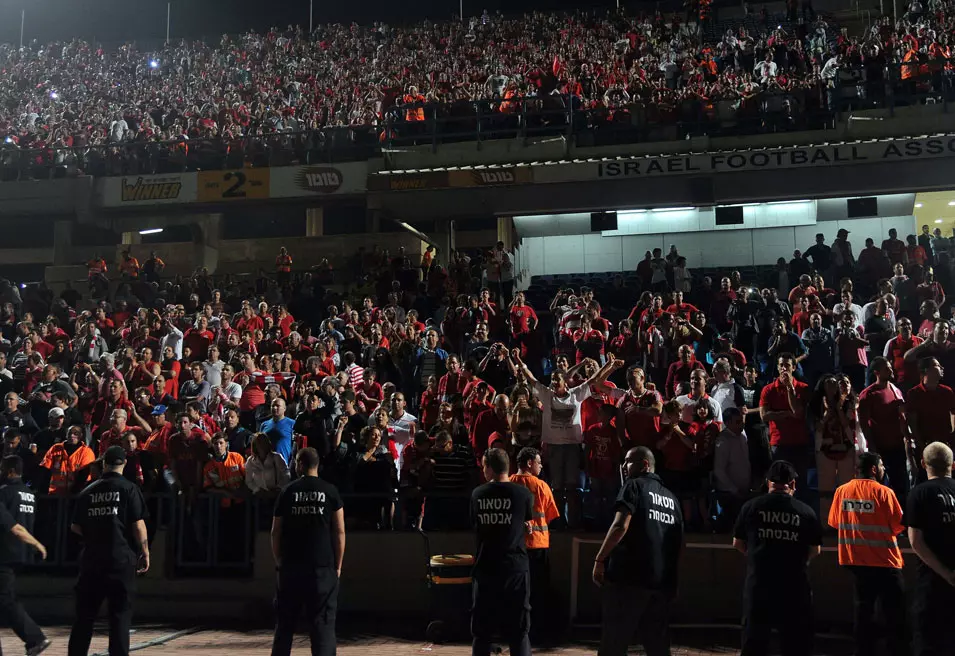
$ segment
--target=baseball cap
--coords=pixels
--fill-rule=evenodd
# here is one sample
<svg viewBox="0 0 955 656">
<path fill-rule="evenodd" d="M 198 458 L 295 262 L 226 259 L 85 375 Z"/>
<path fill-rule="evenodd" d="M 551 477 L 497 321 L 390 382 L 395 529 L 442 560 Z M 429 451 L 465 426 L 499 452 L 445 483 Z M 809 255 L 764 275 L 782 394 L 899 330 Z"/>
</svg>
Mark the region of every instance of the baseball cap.
<svg viewBox="0 0 955 656">
<path fill-rule="evenodd" d="M 846 229 L 839 229 L 837 233 L 837 236 L 847 235 L 851 232 Z"/>
<path fill-rule="evenodd" d="M 114 445 L 109 447 L 106 451 L 104 457 L 104 463 L 108 466 L 117 466 L 126 462 L 126 452 L 124 448 L 118 445 Z"/>
<path fill-rule="evenodd" d="M 65 416 L 64 410 L 58 407 L 54 407 L 49 411 L 48 416 L 50 418 L 61 417 Z"/>
<path fill-rule="evenodd" d="M 770 482 L 782 485 L 788 484 L 798 477 L 796 469 L 790 462 L 783 460 L 776 460 L 768 467 L 766 478 Z"/>
<path fill-rule="evenodd" d="M 153 408 L 151 415 L 156 416 L 165 414 L 167 410 L 167 406 L 163 405 L 158 405 Z"/>
</svg>

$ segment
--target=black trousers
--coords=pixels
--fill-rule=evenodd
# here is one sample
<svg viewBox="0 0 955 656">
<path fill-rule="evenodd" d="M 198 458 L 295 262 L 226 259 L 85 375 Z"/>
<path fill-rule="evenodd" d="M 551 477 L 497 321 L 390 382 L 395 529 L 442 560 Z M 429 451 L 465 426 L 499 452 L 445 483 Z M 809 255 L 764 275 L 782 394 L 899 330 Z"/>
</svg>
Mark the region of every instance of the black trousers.
<svg viewBox="0 0 955 656">
<path fill-rule="evenodd" d="M 640 638 L 648 656 L 670 656 L 669 615 L 671 596 L 669 592 L 650 590 L 627 584 L 607 582 L 602 586 L 602 629 L 600 646 L 598 652 L 598 656 L 625 656 L 635 631 L 639 631 Z"/>
<path fill-rule="evenodd" d="M 530 579 L 531 633 L 535 639 L 535 644 L 541 640 L 548 640 L 553 638 L 554 622 L 554 614 L 555 610 L 551 601 L 552 594 L 550 584 L 549 548 L 527 549 L 528 555 Z"/>
<path fill-rule="evenodd" d="M 890 656 L 907 656 L 909 649 L 907 644 L 905 619 L 906 615 L 902 571 L 898 569 L 883 567 L 848 566 L 855 578 L 854 614 L 855 648 L 856 656 L 870 656 L 875 652 L 876 640 L 880 633 L 884 633 Z M 877 605 L 881 606 L 882 622 L 876 619 Z"/>
<path fill-rule="evenodd" d="M 129 652 L 132 603 L 134 596 L 135 563 L 120 568 L 109 570 L 81 570 L 76 586 L 76 603 L 75 618 L 70 635 L 68 649 L 68 656 L 87 656 L 93 633 L 93 626 L 103 601 L 107 601 L 109 634 L 109 656 L 128 656 Z"/>
<path fill-rule="evenodd" d="M 919 580 L 914 589 L 912 604 L 913 644 L 912 656 L 955 656 L 955 633 L 951 628 L 952 610 L 955 606 L 955 589 L 933 573 L 931 575 L 935 579 L 927 586 L 920 571 Z"/>
<path fill-rule="evenodd" d="M 744 593 L 744 610 L 742 632 L 742 647 L 741 656 L 762 656 L 770 653 L 771 635 L 774 629 L 778 632 L 781 656 L 811 656 L 813 640 L 813 623 L 811 590 L 807 583 L 803 589 L 788 591 L 784 597 L 759 594 L 748 590 Z"/>
<path fill-rule="evenodd" d="M 308 623 L 312 656 L 334 656 L 336 652 L 336 639 L 335 628 L 339 582 L 337 572 L 331 567 L 312 569 L 286 567 L 279 570 L 275 600 L 276 624 L 272 648 L 272 656 L 286 656 L 290 654 L 297 620 L 304 609 Z"/>
<path fill-rule="evenodd" d="M 473 578 L 471 627 L 472 635 L 472 656 L 490 656 L 493 637 L 497 635 L 508 644 L 511 656 L 531 656 L 531 650 L 529 638 L 530 618 L 530 575 L 527 571 L 518 573 L 497 575 L 477 575 Z"/>
<path fill-rule="evenodd" d="M 0 565 L 0 623 L 9 627 L 24 643 L 27 649 L 31 648 L 46 639 L 43 632 L 27 613 L 16 597 L 15 584 L 15 571 L 10 567 Z"/>
</svg>

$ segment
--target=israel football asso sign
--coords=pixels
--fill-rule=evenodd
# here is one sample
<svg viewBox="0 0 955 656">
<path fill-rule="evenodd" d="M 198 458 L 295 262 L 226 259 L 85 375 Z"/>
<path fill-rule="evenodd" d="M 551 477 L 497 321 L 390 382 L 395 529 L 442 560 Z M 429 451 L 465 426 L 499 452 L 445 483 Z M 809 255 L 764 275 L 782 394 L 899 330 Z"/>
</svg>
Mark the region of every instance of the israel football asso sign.
<svg viewBox="0 0 955 656">
<path fill-rule="evenodd" d="M 534 167 L 534 182 L 538 183 L 639 178 L 678 175 L 700 175 L 771 170 L 894 162 L 951 157 L 955 156 L 955 134 L 946 136 L 823 145 L 691 154 L 679 154 L 556 165 L 539 165 Z"/>
</svg>

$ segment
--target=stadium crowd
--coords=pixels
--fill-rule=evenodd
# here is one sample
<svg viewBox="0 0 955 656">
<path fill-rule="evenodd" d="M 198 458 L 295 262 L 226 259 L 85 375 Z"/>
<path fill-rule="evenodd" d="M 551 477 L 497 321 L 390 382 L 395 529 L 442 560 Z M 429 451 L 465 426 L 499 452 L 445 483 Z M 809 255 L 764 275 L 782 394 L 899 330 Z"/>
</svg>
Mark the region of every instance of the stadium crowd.
<svg viewBox="0 0 955 656">
<path fill-rule="evenodd" d="M 173 493 L 190 505 L 204 493 L 222 496 L 222 513 L 237 512 L 249 498 L 272 498 L 289 478 L 293 453 L 307 444 L 322 457 L 322 475 L 343 490 L 347 521 L 367 527 L 447 529 L 468 527 L 468 500 L 484 450 L 498 446 L 514 457 L 524 447 L 538 448 L 561 515 L 554 526 L 606 526 L 620 481 L 619 465 L 626 448 L 643 445 L 658 452 L 662 478 L 683 502 L 688 524 L 699 530 L 727 530 L 740 504 L 757 490 L 770 459 L 788 458 L 803 477 L 796 492 L 814 503 L 816 487 L 824 502 L 853 472 L 856 454 L 871 448 L 883 455 L 890 485 L 902 500 L 921 472 L 912 455 L 932 439 L 951 443 L 955 343 L 945 295 L 952 278 L 951 241 L 925 227 L 922 235 L 898 239 L 894 229 L 878 247 L 868 241 L 856 258 L 845 229 L 828 246 L 826 235 L 758 281 L 734 271 L 720 279 L 692 275 L 676 246 L 647 254 L 635 271 L 572 289 L 546 280 L 514 293 L 513 259 L 502 243 L 472 258 L 460 251 L 441 263 L 430 248 L 414 260 L 403 251 L 360 250 L 348 266 L 359 285 L 342 295 L 331 290 L 329 264 L 298 272 L 285 248 L 276 258 L 275 277 L 215 280 L 202 270 L 189 278 L 169 278 L 155 254 L 141 266 L 120 262 L 122 281 L 109 299 L 87 300 L 70 287 L 55 298 L 47 289 L 0 284 L 2 347 L 0 370 L 4 454 L 22 456 L 28 484 L 51 495 L 72 495 L 98 474 L 98 456 L 117 443 L 130 453 L 125 475 L 151 493 Z M 93 279 L 113 274 L 99 257 L 90 263 L 91 291 L 103 290 Z M 818 485 L 811 490 L 804 478 L 809 469 L 818 471 Z"/>
<path fill-rule="evenodd" d="M 331 126 L 369 126 L 363 134 L 372 140 L 415 133 L 431 115 L 473 122 L 476 101 L 484 101 L 484 115 L 515 122 L 525 100 L 531 109 L 565 111 L 570 105 L 592 124 L 669 124 L 692 121 L 728 126 L 752 120 L 760 129 L 791 129 L 821 125 L 819 117 L 835 109 L 832 89 L 845 86 L 852 103 L 878 102 L 899 85 L 938 96 L 949 88 L 952 3 L 938 1 L 925 8 L 916 1 L 895 24 L 887 17 L 874 23 L 864 35 L 850 36 L 804 6 L 801 18 L 795 10 L 779 24 L 764 13 L 715 29 L 716 24 L 694 15 L 606 15 L 539 13 L 513 18 L 485 14 L 466 22 L 426 22 L 408 27 L 383 25 L 321 25 L 310 35 L 295 27 L 224 37 L 217 43 L 173 42 L 157 52 L 144 52 L 129 44 L 114 50 L 83 41 L 0 47 L 0 137 L 8 164 L 19 149 L 41 150 L 39 162 L 75 169 L 105 167 L 110 146 L 167 142 L 169 147 L 122 160 L 117 173 L 157 169 L 160 159 L 171 166 L 264 165 L 273 146 L 305 152 L 320 146 L 325 134 L 314 130 Z"/>
</svg>

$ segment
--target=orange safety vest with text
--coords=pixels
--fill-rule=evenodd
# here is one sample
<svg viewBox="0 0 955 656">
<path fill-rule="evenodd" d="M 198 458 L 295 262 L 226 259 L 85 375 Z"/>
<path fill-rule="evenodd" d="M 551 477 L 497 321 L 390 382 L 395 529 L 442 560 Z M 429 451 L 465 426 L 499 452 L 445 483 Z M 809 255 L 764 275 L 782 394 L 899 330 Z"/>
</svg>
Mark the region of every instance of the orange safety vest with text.
<svg viewBox="0 0 955 656">
<path fill-rule="evenodd" d="M 841 566 L 885 567 L 899 569 L 903 568 L 903 557 L 896 536 L 904 531 L 901 506 L 893 490 L 872 479 L 854 479 L 836 490 L 828 518 L 829 525 L 838 530 L 838 559 Z"/>
<path fill-rule="evenodd" d="M 547 483 L 532 474 L 523 474 L 519 473 L 511 476 L 510 481 L 527 488 L 534 496 L 531 524 L 533 529 L 525 538 L 526 548 L 531 549 L 544 549 L 549 548 L 549 523 L 559 517 L 559 511 L 557 507 L 551 490 Z"/>
</svg>

